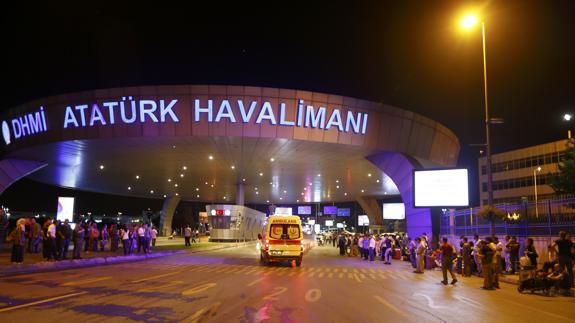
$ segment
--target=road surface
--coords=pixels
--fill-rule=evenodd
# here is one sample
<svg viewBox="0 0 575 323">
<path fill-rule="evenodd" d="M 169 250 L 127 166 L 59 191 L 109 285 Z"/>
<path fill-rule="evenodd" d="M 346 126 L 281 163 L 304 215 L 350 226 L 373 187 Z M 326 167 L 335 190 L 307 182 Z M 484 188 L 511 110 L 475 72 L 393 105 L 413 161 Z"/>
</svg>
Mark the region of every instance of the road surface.
<svg viewBox="0 0 575 323">
<path fill-rule="evenodd" d="M 502 284 L 502 289 L 494 291 L 480 290 L 481 280 L 477 278 L 460 278 L 457 285 L 442 286 L 440 271 L 428 271 L 422 275 L 415 275 L 407 262 L 394 261 L 392 265 L 385 265 L 380 261 L 370 263 L 359 259 L 339 256 L 336 248 L 324 246 L 314 248 L 306 255 L 301 268 L 284 265 L 261 266 L 254 245 L 195 254 L 179 255 L 137 262 L 8 277 L 0 279 L 0 322 L 119 322 L 134 321 L 203 322 L 446 322 L 575 322 L 575 297 L 549 297 L 518 293 L 515 285 Z"/>
</svg>

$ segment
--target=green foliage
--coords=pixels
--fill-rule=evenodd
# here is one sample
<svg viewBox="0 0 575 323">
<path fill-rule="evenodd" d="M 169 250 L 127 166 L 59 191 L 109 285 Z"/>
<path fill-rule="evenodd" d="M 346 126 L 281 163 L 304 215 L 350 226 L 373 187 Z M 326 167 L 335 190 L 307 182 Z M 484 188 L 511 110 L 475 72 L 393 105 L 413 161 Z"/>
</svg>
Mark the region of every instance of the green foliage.
<svg viewBox="0 0 575 323">
<path fill-rule="evenodd" d="M 507 213 L 503 210 L 496 207 L 492 205 L 486 205 L 480 209 L 477 213 L 477 216 L 487 219 L 492 221 L 496 219 L 506 219 Z"/>
<path fill-rule="evenodd" d="M 549 185 L 553 188 L 556 193 L 561 194 L 575 194 L 575 140 L 572 139 L 567 142 L 567 149 L 564 156 L 561 160 L 558 167 L 560 172 L 551 176 Z"/>
</svg>

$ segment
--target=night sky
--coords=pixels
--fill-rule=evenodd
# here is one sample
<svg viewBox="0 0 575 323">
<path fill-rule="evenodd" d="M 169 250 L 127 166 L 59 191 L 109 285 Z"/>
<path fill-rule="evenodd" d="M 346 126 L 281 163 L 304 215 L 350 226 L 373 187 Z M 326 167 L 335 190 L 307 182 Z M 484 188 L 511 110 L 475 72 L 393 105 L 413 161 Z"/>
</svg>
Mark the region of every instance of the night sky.
<svg viewBox="0 0 575 323">
<path fill-rule="evenodd" d="M 575 1 L 523 1 L 482 2 L 456 1 L 357 1 L 355 6 L 330 2 L 271 2 L 250 6 L 244 1 L 234 6 L 224 2 L 185 8 L 138 5 L 99 7 L 64 7 L 4 9 L 1 22 L 3 94 L 0 109 L 6 109 L 31 99 L 80 90 L 136 85 L 187 84 L 230 84 L 293 88 L 325 92 L 379 101 L 417 112 L 440 122 L 455 132 L 460 139 L 462 148 L 459 165 L 472 171 L 472 203 L 477 203 L 477 160 L 480 148 L 468 145 L 484 142 L 481 36 L 480 27 L 463 33 L 456 23 L 467 7 L 481 8 L 486 24 L 489 103 L 492 116 L 504 118 L 505 124 L 492 126 L 492 145 L 495 152 L 562 139 L 566 136 L 567 126 L 561 119 L 564 112 L 575 112 Z M 45 187 L 28 182 L 10 189 L 8 193 L 18 195 L 18 190 Z"/>
</svg>

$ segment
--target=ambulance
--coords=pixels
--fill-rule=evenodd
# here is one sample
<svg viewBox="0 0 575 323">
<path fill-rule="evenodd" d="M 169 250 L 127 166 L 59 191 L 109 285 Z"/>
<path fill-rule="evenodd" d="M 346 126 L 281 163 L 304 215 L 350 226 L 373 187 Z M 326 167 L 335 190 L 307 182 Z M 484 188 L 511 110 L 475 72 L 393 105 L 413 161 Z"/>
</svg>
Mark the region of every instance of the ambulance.
<svg viewBox="0 0 575 323">
<path fill-rule="evenodd" d="M 260 261 L 265 264 L 272 262 L 279 262 L 294 261 L 298 267 L 301 265 L 304 251 L 303 236 L 301 221 L 298 216 L 287 216 L 273 215 L 268 218 L 268 223 L 264 227 L 262 234 L 258 234 L 260 250 Z"/>
</svg>

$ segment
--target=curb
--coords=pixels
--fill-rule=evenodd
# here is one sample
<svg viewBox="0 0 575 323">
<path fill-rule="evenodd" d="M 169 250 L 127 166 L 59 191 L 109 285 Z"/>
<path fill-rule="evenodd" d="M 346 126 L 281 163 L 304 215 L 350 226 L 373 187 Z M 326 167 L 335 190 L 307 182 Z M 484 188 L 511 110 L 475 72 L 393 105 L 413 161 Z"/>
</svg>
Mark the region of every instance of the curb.
<svg viewBox="0 0 575 323">
<path fill-rule="evenodd" d="M 161 257 L 169 256 L 184 253 L 184 251 L 172 251 L 168 252 L 163 252 L 141 255 L 100 257 L 95 258 L 68 260 L 55 262 L 43 262 L 26 265 L 16 265 L 0 272 L 0 277 L 40 272 L 45 272 L 69 269 L 95 266 L 128 262 L 139 261 Z"/>
<path fill-rule="evenodd" d="M 117 256 L 102 257 L 82 259 L 69 260 L 53 262 L 42 262 L 33 264 L 21 265 L 13 265 L 5 270 L 0 271 L 0 277 L 7 277 L 17 275 L 34 273 L 39 272 L 46 272 L 70 269 L 122 263 L 129 262 L 140 261 L 162 257 L 188 253 L 199 253 L 223 249 L 245 246 L 252 244 L 252 242 L 248 242 L 244 243 L 236 243 L 233 245 L 210 248 L 206 248 L 199 250 L 175 250 L 141 255 Z"/>
</svg>

